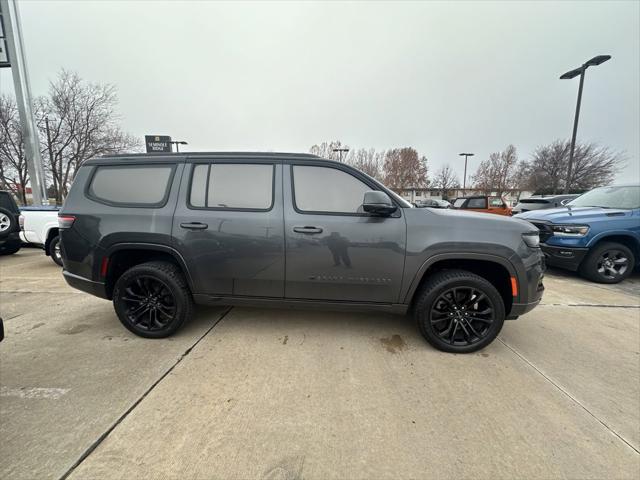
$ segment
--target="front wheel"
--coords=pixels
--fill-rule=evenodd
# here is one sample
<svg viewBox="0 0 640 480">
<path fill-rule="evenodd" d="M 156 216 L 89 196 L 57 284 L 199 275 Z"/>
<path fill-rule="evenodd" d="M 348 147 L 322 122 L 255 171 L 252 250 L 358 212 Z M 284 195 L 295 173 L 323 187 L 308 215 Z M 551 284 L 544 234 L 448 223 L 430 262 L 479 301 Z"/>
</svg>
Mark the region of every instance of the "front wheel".
<svg viewBox="0 0 640 480">
<path fill-rule="evenodd" d="M 21 243 L 19 242 L 7 246 L 2 244 L 2 241 L 0 241 L 0 256 L 3 255 L 11 255 L 17 253 L 21 248 Z"/>
<path fill-rule="evenodd" d="M 135 266 L 126 271 L 117 281 L 113 293 L 113 302 L 115 310 L 122 324 L 132 332 L 139 336 L 149 338 L 163 338 L 171 335 L 176 331 L 192 316 L 193 308 L 193 299 L 182 274 L 176 265 L 168 262 L 154 261 Z"/>
<path fill-rule="evenodd" d="M 626 278 L 631 274 L 635 264 L 635 259 L 632 251 L 624 245 L 613 242 L 604 242 L 591 249 L 586 257 L 582 262 L 579 269 L 580 274 L 584 277 L 594 282 L 611 284 L 620 282 Z"/>
<path fill-rule="evenodd" d="M 434 347 L 445 352 L 460 353 L 470 353 L 483 348 L 492 342 L 498 335 L 503 325 L 505 317 L 504 303 L 497 289 L 484 278 L 465 270 L 444 270 L 433 275 L 423 287 L 413 310 L 415 318 L 424 337 Z"/>
</svg>

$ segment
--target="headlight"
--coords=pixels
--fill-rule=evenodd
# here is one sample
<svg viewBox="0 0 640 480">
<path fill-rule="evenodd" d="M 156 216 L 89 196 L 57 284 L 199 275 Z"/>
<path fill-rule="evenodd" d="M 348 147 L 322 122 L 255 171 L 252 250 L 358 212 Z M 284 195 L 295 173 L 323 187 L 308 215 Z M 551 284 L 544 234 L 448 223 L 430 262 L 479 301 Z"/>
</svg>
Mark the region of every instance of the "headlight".
<svg viewBox="0 0 640 480">
<path fill-rule="evenodd" d="M 540 244 L 539 232 L 537 231 L 533 231 L 531 232 L 527 232 L 522 234 L 523 241 L 530 247 L 533 248 L 538 248 Z"/>
<path fill-rule="evenodd" d="M 581 237 L 586 235 L 589 230 L 589 226 L 585 225 L 551 225 L 551 228 L 554 234 L 555 235 L 560 236 Z"/>
</svg>

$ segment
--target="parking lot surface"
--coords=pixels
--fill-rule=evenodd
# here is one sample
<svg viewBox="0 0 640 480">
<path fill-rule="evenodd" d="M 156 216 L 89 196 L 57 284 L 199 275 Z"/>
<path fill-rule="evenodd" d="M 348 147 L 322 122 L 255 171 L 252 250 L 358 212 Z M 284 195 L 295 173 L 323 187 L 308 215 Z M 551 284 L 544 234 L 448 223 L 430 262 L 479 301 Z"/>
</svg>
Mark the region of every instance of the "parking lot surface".
<svg viewBox="0 0 640 480">
<path fill-rule="evenodd" d="M 423 340 L 409 318 L 389 315 L 238 308 L 199 308 L 197 318 L 169 340 L 148 340 L 136 337 L 119 324 L 110 303 L 68 288 L 57 266 L 39 250 L 25 249 L 13 256 L 0 258 L 0 309 L 7 337 L 0 347 L 0 478 L 256 478 L 260 479 L 383 478 L 636 478 L 640 477 L 640 277 L 637 273 L 620 286 L 589 284 L 571 273 L 548 271 L 544 304 L 517 321 L 507 322 L 497 342 L 472 355 L 451 355 L 434 350 Z"/>
</svg>

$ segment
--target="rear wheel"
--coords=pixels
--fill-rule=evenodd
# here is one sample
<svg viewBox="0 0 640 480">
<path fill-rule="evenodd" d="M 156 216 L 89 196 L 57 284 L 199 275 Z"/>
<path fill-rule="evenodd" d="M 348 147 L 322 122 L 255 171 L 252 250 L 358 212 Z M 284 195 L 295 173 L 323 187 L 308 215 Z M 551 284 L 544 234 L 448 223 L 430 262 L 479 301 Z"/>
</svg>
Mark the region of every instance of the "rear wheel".
<svg viewBox="0 0 640 480">
<path fill-rule="evenodd" d="M 414 315 L 422 334 L 429 343 L 439 350 L 456 353 L 470 353 L 483 348 L 489 344 L 497 337 L 504 323 L 505 311 L 503 300 L 496 288 L 484 278 L 463 270 L 446 270 L 437 273 L 427 281 L 420 293 L 414 309 Z"/>
<path fill-rule="evenodd" d="M 0 238 L 4 238 L 8 236 L 12 232 L 17 231 L 17 221 L 14 214 L 13 214 L 8 210 L 4 208 L 0 207 Z"/>
<path fill-rule="evenodd" d="M 56 264 L 62 267 L 63 265 L 60 244 L 60 236 L 56 236 L 50 241 L 49 248 L 49 252 L 52 259 Z"/>
<path fill-rule="evenodd" d="M 620 282 L 626 278 L 631 274 L 635 264 L 635 259 L 632 251 L 624 245 L 613 242 L 604 242 L 599 244 L 589 252 L 587 256 L 582 262 L 579 269 L 580 274 L 584 277 L 594 282 L 611 284 Z"/>
<path fill-rule="evenodd" d="M 137 265 L 126 271 L 117 281 L 114 289 L 113 298 L 114 307 L 120 320 L 125 327 L 137 335 L 148 338 L 163 338 L 171 335 L 183 325 L 192 315 L 193 309 L 192 297 L 183 276 L 179 269 L 173 263 L 157 261 Z"/>
</svg>

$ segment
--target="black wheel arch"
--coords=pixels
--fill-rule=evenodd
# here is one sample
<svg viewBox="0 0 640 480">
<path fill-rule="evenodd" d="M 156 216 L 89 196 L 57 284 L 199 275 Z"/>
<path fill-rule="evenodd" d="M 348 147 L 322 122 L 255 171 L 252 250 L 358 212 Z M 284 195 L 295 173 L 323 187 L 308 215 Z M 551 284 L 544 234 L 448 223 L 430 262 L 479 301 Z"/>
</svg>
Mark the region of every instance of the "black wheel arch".
<svg viewBox="0 0 640 480">
<path fill-rule="evenodd" d="M 97 278 L 103 277 L 105 283 L 107 298 L 112 299 L 114 286 L 120 276 L 127 270 L 133 266 L 152 261 L 167 261 L 176 265 L 181 272 L 191 292 L 193 292 L 193 281 L 186 263 L 181 254 L 175 249 L 167 245 L 147 243 L 119 243 L 108 248 L 100 258 L 97 257 L 93 267 L 97 269 Z M 102 277 L 100 270 L 102 269 L 104 258 L 108 258 L 106 272 L 106 276 Z"/>
<path fill-rule="evenodd" d="M 507 317 L 514 302 L 519 302 L 522 289 L 518 288 L 518 295 L 514 297 L 512 291 L 511 278 L 516 277 L 519 286 L 524 276 L 519 274 L 515 266 L 506 258 L 488 254 L 462 252 L 435 255 L 426 260 L 415 275 L 404 299 L 404 303 L 413 306 L 422 287 L 432 275 L 440 271 L 450 269 L 465 270 L 484 278 L 494 285 L 499 292 L 503 300 Z"/>
<path fill-rule="evenodd" d="M 630 249 L 634 256 L 635 263 L 637 266 L 640 261 L 640 241 L 636 239 L 636 238 L 629 234 L 620 234 L 616 233 L 616 234 L 605 235 L 599 238 L 593 243 L 588 246 L 589 250 L 592 250 L 602 243 L 617 243 L 625 246 Z"/>
</svg>

